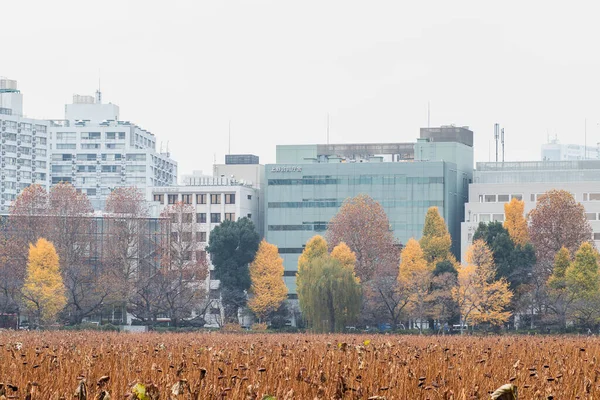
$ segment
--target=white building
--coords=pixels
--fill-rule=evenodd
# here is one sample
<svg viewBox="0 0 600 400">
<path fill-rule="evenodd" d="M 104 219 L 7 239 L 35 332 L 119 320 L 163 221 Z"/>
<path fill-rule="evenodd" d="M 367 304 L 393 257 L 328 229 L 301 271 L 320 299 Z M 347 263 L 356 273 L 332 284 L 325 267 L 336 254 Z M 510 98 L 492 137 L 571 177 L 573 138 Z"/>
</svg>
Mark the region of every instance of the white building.
<svg viewBox="0 0 600 400">
<path fill-rule="evenodd" d="M 573 144 L 561 144 L 556 138 L 542 145 L 541 152 L 542 161 L 571 161 L 589 159 L 600 159 L 600 143 L 596 144 L 581 145 Z"/>
<path fill-rule="evenodd" d="M 151 133 L 128 121 L 119 121 L 119 106 L 112 104 L 102 104 L 101 93 L 97 92 L 95 97 L 74 95 L 72 104 L 66 105 L 65 120 L 56 120 L 50 121 L 49 133 L 51 158 L 50 163 L 50 185 L 62 182 L 70 182 L 79 190 L 87 194 L 95 209 L 103 209 L 107 196 L 115 187 L 136 186 L 148 194 L 151 187 L 176 185 L 177 181 L 177 164 L 168 153 L 156 152 L 156 137 Z"/>
<path fill-rule="evenodd" d="M 196 214 L 190 217 L 195 219 L 196 223 L 189 226 L 195 226 L 196 232 L 190 232 L 189 237 L 199 238 L 198 247 L 192 256 L 196 259 L 203 258 L 208 262 L 210 272 L 214 269 L 205 250 L 209 240 L 211 231 L 223 221 L 228 220 L 236 220 L 243 217 L 251 219 L 258 229 L 258 217 L 259 211 L 258 190 L 231 178 L 209 177 L 199 175 L 192 180 L 193 176 L 186 179 L 191 185 L 152 188 L 151 217 L 158 217 L 166 208 L 179 202 L 193 206 Z M 219 281 L 210 278 L 210 274 L 206 283 L 210 299 L 219 299 Z M 206 322 L 210 325 L 215 325 L 209 314 Z"/>
<path fill-rule="evenodd" d="M 48 189 L 48 145 L 47 141 L 48 121 L 30 119 L 23 116 L 23 96 L 17 88 L 17 81 L 0 78 L 0 121 L 1 143 L 0 170 L 0 214 L 7 213 L 12 202 L 22 190 L 33 183 L 37 183 Z"/>
<path fill-rule="evenodd" d="M 504 204 L 514 198 L 522 199 L 525 203 L 525 214 L 535 208 L 538 196 L 552 189 L 569 191 L 585 208 L 587 217 L 593 229 L 593 239 L 598 247 L 600 243 L 600 160 L 584 160 L 580 161 L 534 162 L 477 163 L 477 168 L 474 174 L 473 183 L 469 185 L 469 201 L 465 205 L 465 221 L 461 225 L 461 262 L 466 262 L 465 256 L 467 248 L 472 244 L 472 238 L 480 222 L 504 221 Z"/>
</svg>

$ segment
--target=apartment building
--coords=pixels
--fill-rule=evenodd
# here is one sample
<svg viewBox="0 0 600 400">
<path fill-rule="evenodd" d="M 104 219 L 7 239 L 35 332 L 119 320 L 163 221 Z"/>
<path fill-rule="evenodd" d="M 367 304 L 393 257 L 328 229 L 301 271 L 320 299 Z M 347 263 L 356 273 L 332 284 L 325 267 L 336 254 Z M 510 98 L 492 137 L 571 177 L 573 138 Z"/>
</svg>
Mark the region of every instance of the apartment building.
<svg viewBox="0 0 600 400">
<path fill-rule="evenodd" d="M 135 186 L 142 190 L 148 197 L 150 188 L 155 187 L 177 185 L 177 162 L 172 159 L 169 152 L 156 151 L 156 136 L 132 122 L 119 120 L 119 106 L 109 103 L 104 105 L 99 90 L 95 97 L 75 95 L 72 104 L 66 105 L 65 120 L 53 120 L 49 122 L 50 160 L 49 183 L 53 185 L 62 182 L 69 182 L 82 192 L 87 194 L 95 209 L 102 210 L 109 194 L 115 187 Z"/>
<path fill-rule="evenodd" d="M 16 80 L 0 79 L 0 131 L 1 135 L 0 160 L 0 214 L 7 214 L 11 204 L 24 188 L 34 183 L 39 184 L 48 189 L 48 121 L 28 118 L 23 115 L 23 96 L 18 89 Z"/>
</svg>

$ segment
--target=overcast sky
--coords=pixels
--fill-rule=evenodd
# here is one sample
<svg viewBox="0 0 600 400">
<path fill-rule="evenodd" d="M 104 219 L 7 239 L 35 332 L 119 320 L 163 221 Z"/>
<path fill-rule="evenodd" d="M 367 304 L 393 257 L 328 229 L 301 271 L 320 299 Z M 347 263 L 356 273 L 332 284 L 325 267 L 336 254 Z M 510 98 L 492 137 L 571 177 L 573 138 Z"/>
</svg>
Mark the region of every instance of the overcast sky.
<svg viewBox="0 0 600 400">
<path fill-rule="evenodd" d="M 471 126 L 475 133 L 476 161 L 487 161 L 495 121 L 506 127 L 506 160 L 539 160 L 541 144 L 556 134 L 562 143 L 584 143 L 584 121 L 587 117 L 587 145 L 600 142 L 600 8 L 597 2 L 529 1 L 341 1 L 115 0 L 89 1 L 73 0 L 0 0 L 0 75 L 17 80 L 25 98 L 24 110 L 27 116 L 60 119 L 73 94 L 94 94 L 100 73 L 104 101 L 119 104 L 122 119 L 129 120 L 154 133 L 180 165 L 180 175 L 199 168 L 210 174 L 213 158 L 222 163 L 228 150 L 228 121 L 232 120 L 232 153 L 259 154 L 262 163 L 275 162 L 275 144 L 325 143 L 327 114 L 330 114 L 330 142 L 390 142 L 415 141 L 420 127 L 427 126 L 427 103 L 431 108 L 431 126 L 450 124 Z"/>
</svg>

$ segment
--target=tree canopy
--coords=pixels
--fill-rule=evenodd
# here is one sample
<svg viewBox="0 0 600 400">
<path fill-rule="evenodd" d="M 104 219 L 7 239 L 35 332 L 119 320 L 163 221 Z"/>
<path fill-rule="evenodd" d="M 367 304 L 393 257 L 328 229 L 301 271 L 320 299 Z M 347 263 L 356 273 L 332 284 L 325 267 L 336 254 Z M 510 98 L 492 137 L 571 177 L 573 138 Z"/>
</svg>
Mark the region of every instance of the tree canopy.
<svg viewBox="0 0 600 400">
<path fill-rule="evenodd" d="M 250 265 L 251 289 L 250 291 L 252 295 L 248 303 L 250 309 L 262 320 L 279 308 L 283 301 L 287 298 L 288 290 L 283 280 L 284 269 L 283 260 L 279 255 L 277 246 L 269 243 L 263 239 L 260 243 L 258 250 L 253 261 Z"/>
</svg>

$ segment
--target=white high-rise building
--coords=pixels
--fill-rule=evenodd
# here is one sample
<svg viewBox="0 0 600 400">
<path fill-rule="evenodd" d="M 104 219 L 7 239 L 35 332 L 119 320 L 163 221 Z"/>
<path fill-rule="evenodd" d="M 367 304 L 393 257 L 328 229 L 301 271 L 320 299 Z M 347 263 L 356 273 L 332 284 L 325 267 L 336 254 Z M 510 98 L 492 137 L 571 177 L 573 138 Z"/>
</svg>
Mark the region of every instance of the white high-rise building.
<svg viewBox="0 0 600 400">
<path fill-rule="evenodd" d="M 590 159 L 596 160 L 600 158 L 600 143 L 596 144 L 590 143 L 588 145 L 566 144 L 559 143 L 558 139 L 554 139 L 541 146 L 541 153 L 542 161 L 572 161 Z"/>
<path fill-rule="evenodd" d="M 156 151 L 156 138 L 153 134 L 130 122 L 119 120 L 119 106 L 110 103 L 103 104 L 99 90 L 95 97 L 75 95 L 72 103 L 65 106 L 65 119 L 50 121 L 49 131 L 50 149 L 50 185 L 62 182 L 70 182 L 79 190 L 88 195 L 95 209 L 103 209 L 107 197 L 114 188 L 119 187 L 136 186 L 148 196 L 151 187 L 169 186 L 177 184 L 177 163 L 166 153 Z"/>
<path fill-rule="evenodd" d="M 23 96 L 18 89 L 16 81 L 0 78 L 0 130 L 1 134 L 0 167 L 0 214 L 6 214 L 11 204 L 22 190 L 33 183 L 37 183 L 48 189 L 48 164 L 47 139 L 48 121 L 27 118 L 23 116 Z"/>
</svg>

